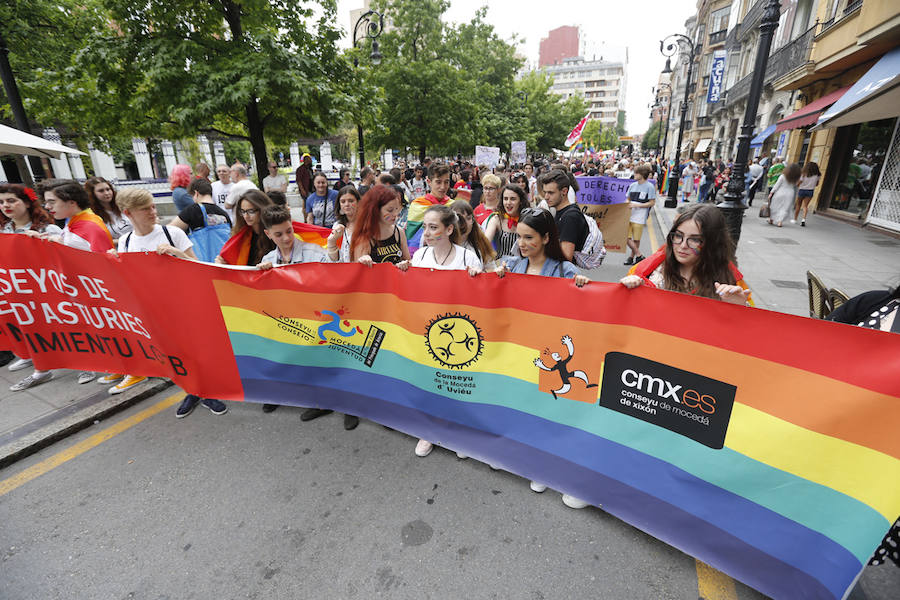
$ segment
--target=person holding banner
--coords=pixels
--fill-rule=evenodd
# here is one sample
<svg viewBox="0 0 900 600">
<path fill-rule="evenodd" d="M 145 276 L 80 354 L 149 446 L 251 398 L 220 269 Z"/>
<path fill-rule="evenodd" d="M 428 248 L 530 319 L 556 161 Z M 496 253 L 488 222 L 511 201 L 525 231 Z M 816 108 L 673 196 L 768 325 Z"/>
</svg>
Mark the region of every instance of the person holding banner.
<svg viewBox="0 0 900 600">
<path fill-rule="evenodd" d="M 416 251 L 412 258 L 412 266 L 440 270 L 467 270 L 472 278 L 482 272 L 483 263 L 475 253 L 460 245 L 461 237 L 458 225 L 459 219 L 456 212 L 450 206 L 440 205 L 433 205 L 425 211 L 423 219 L 423 240 L 425 244 Z M 415 454 L 420 457 L 426 456 L 433 450 L 433 445 L 430 441 L 419 439 L 415 448 Z M 457 454 L 462 459 L 465 455 Z"/>
<path fill-rule="evenodd" d="M 410 255 L 406 235 L 396 224 L 401 211 L 401 204 L 394 189 L 381 184 L 375 184 L 363 197 L 359 207 L 351 249 L 351 260 L 370 267 L 376 264 L 390 263 L 405 271 L 410 265 Z M 449 173 L 446 180 L 449 188 Z"/>
<path fill-rule="evenodd" d="M 229 264 L 245 266 L 256 266 L 264 255 L 274 249 L 274 244 L 264 235 L 261 218 L 261 213 L 264 208 L 273 204 L 270 198 L 263 192 L 255 188 L 247 191 L 243 194 L 238 205 L 232 230 L 232 235 L 223 248 L 221 253 L 214 259 L 217 264 Z"/>
<path fill-rule="evenodd" d="M 465 248 L 475 253 L 486 268 L 494 263 L 496 252 L 481 228 L 476 225 L 473 208 L 466 202 L 455 202 L 451 207 L 458 216 L 457 225 L 459 229 L 461 240 L 460 244 Z"/>
<path fill-rule="evenodd" d="M 569 199 L 569 193 L 571 189 L 570 172 L 554 169 L 543 176 L 541 182 L 543 196 L 549 208 L 556 211 L 555 216 L 561 246 L 565 260 L 573 262 L 576 251 L 582 250 L 589 235 L 589 227 L 583 214 L 577 204 Z"/>
<path fill-rule="evenodd" d="M 66 221 L 66 225 L 58 235 L 49 235 L 46 239 L 81 250 L 96 252 L 105 252 L 113 247 L 112 237 L 103 220 L 90 209 L 90 200 L 84 188 L 74 180 L 50 180 L 42 183 L 45 204 L 52 218 Z M 22 391 L 36 385 L 49 381 L 53 376 L 52 371 L 43 371 L 35 369 L 33 373 L 10 387 L 10 391 Z M 80 385 L 94 380 L 96 373 L 89 371 L 81 371 L 76 379 Z M 16 370 L 27 367 L 31 363 L 30 359 L 24 359 L 29 362 L 15 369 L 10 366 L 10 370 Z"/>
<path fill-rule="evenodd" d="M 343 187 L 339 192 L 338 201 L 338 212 L 337 219 L 326 242 L 326 251 L 330 262 L 336 262 L 349 263 L 351 242 L 353 230 L 356 219 L 361 198 L 357 189 L 352 184 Z M 340 246 L 337 245 L 340 239 Z"/>
<path fill-rule="evenodd" d="M 633 289 L 642 285 L 720 300 L 735 304 L 752 306 L 750 291 L 741 274 L 732 261 L 734 247 L 721 210 L 710 204 L 697 204 L 687 209 L 677 217 L 666 239 L 666 245 L 631 269 L 620 281 L 626 288 Z"/>
</svg>

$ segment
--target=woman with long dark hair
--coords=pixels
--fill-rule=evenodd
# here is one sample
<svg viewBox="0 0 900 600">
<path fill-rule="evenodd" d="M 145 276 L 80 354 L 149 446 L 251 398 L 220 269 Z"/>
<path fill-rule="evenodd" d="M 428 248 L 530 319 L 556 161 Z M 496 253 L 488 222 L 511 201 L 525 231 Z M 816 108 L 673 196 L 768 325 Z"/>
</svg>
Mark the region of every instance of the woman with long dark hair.
<svg viewBox="0 0 900 600">
<path fill-rule="evenodd" d="M 450 206 L 459 217 L 458 224 L 462 246 L 474 252 L 487 268 L 493 268 L 493 264 L 496 257 L 496 253 L 492 245 L 476 222 L 472 206 L 466 202 L 455 202 Z"/>
<path fill-rule="evenodd" d="M 751 305 L 750 291 L 733 262 L 734 246 L 721 211 L 711 204 L 694 204 L 677 217 L 666 239 L 666 244 L 652 255 L 633 267 L 627 276 L 619 281 L 631 290 L 643 284 L 662 289 L 722 300 L 730 303 Z"/>
<path fill-rule="evenodd" d="M 232 229 L 232 236 L 226 243 L 221 252 L 215 259 L 215 263 L 237 265 L 256 266 L 265 255 L 275 249 L 275 245 L 264 233 L 261 215 L 263 209 L 273 204 L 270 198 L 263 192 L 257 189 L 251 189 L 243 194 L 238 204 Z"/>
<path fill-rule="evenodd" d="M 517 228 L 518 220 L 522 212 L 530 206 L 525 190 L 518 184 L 507 184 L 501 190 L 501 202 L 497 210 L 482 225 L 486 236 L 492 243 L 499 257 L 517 256 Z"/>
<path fill-rule="evenodd" d="M 396 224 L 401 211 L 401 203 L 394 189 L 382 184 L 376 184 L 365 193 L 359 206 L 351 248 L 351 260 L 369 266 L 378 263 L 390 263 L 405 271 L 410 265 L 410 255 L 405 232 Z"/>
<path fill-rule="evenodd" d="M 338 192 L 337 219 L 328 238 L 326 248 L 329 262 L 350 262 L 350 251 L 352 237 L 361 199 L 360 194 L 353 184 L 342 187 Z"/>
<path fill-rule="evenodd" d="M 133 226 L 129 219 L 121 212 L 115 201 L 117 193 L 111 183 L 101 177 L 93 177 L 86 180 L 84 186 L 90 200 L 91 208 L 95 214 L 103 220 L 115 242 L 122 236 L 133 231 Z"/>
<path fill-rule="evenodd" d="M 785 168 L 768 195 L 770 207 L 770 216 L 768 220 L 769 225 L 774 224 L 778 227 L 782 227 L 783 221 L 788 218 L 791 212 L 797 192 L 797 185 L 801 176 L 801 169 L 797 163 L 792 163 Z"/>
<path fill-rule="evenodd" d="M 45 234 L 50 235 L 61 234 L 62 230 L 56 225 L 50 215 L 39 203 L 35 191 L 20 184 L 2 183 L 0 187 L 0 233 L 21 233 L 35 237 Z"/>
<path fill-rule="evenodd" d="M 810 202 L 821 175 L 818 165 L 814 162 L 807 162 L 803 166 L 797 188 L 797 202 L 795 207 L 793 220 L 790 222 L 795 223 L 802 208 L 803 212 L 803 217 L 800 225 L 805 227 Z"/>
</svg>

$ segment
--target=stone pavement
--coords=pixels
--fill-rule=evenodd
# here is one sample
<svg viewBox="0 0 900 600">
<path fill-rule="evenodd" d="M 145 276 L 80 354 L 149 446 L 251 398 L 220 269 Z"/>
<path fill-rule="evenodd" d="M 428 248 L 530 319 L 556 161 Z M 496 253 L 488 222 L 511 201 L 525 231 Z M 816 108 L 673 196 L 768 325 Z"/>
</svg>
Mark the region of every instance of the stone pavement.
<svg viewBox="0 0 900 600">
<path fill-rule="evenodd" d="M 746 211 L 738 253 L 738 260 L 758 307 L 808 317 L 806 270 L 813 269 L 828 287 L 839 287 L 851 296 L 872 289 L 884 289 L 900 284 L 900 240 L 884 233 L 855 226 L 819 215 L 811 215 L 805 228 L 788 224 L 779 229 L 757 217 L 758 207 Z M 11 373 L 4 366 L 0 371 L 0 467 L 26 456 L 81 428 L 86 427 L 171 385 L 167 380 L 154 378 L 119 396 L 108 396 L 105 387 L 93 382 L 79 386 L 75 381 L 78 372 L 64 369 L 57 370 L 52 381 L 23 392 L 9 392 L 7 388 L 31 372 L 27 370 Z M 678 209 L 664 209 L 661 201 L 655 207 L 641 247 L 646 255 L 663 242 Z M 593 280 L 615 282 L 627 273 L 623 254 L 610 253 L 601 267 L 589 273 Z"/>
</svg>

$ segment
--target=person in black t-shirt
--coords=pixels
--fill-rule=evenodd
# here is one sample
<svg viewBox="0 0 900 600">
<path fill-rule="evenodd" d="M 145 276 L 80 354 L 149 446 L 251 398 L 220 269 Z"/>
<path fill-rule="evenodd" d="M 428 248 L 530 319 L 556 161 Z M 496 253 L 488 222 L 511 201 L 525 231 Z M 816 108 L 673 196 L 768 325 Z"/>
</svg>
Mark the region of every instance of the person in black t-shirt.
<svg viewBox="0 0 900 600">
<path fill-rule="evenodd" d="M 556 209 L 555 219 L 558 227 L 561 246 L 566 260 L 573 262 L 574 252 L 582 250 L 589 233 L 589 228 L 584 216 L 579 207 L 568 199 L 568 193 L 571 183 L 568 174 L 559 169 L 555 169 L 542 176 L 542 188 L 543 196 L 549 207 Z"/>
<path fill-rule="evenodd" d="M 181 211 L 168 225 L 179 227 L 188 234 L 209 225 L 217 225 L 226 222 L 230 227 L 232 223 L 229 213 L 215 204 L 212 194 L 212 187 L 208 181 L 201 179 L 195 179 L 189 184 L 188 193 L 194 198 L 194 203 Z M 201 205 L 206 209 L 207 217 L 205 222 Z"/>
</svg>

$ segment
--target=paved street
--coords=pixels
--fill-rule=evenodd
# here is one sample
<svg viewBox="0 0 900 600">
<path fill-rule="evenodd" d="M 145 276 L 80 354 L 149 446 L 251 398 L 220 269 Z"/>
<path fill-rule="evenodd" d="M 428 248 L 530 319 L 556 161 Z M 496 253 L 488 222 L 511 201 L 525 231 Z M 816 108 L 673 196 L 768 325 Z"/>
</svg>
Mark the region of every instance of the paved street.
<svg viewBox="0 0 900 600">
<path fill-rule="evenodd" d="M 414 439 L 367 421 L 346 433 L 336 415 L 301 424 L 298 410 L 284 407 L 266 416 L 257 405 L 230 404 L 229 414 L 218 417 L 201 407 L 185 420 L 175 420 L 174 411 L 182 393 L 172 387 L 0 471 L 0 599 L 244 598 L 596 598 L 748 600 L 764 596 L 701 565 L 688 556 L 595 508 L 576 511 L 563 506 L 558 493 L 534 494 L 523 479 L 437 448 L 426 459 L 413 456 Z M 827 282 L 852 294 L 891 283 L 900 265 L 900 244 L 891 238 L 814 216 L 807 228 L 772 229 L 748 213 L 740 251 L 741 266 L 761 305 L 806 315 L 806 289 L 779 286 L 771 280 L 803 282 L 810 264 Z M 2 396 L 4 432 L 15 419 L 42 419 L 98 391 L 98 385 L 76 386 L 72 371 L 58 371 L 58 380 L 16 397 Z M 900 585 L 900 570 L 890 565 L 867 569 L 851 597 L 856 600 L 894 600 Z M 611 254 L 595 278 L 613 281 L 625 273 L 621 255 Z M 659 209 L 653 234 L 658 244 L 675 210 Z M 19 374 L 3 370 L 1 378 L 7 387 Z M 770 238 L 795 239 L 799 244 L 774 243 Z"/>
</svg>

